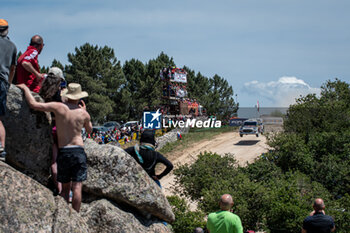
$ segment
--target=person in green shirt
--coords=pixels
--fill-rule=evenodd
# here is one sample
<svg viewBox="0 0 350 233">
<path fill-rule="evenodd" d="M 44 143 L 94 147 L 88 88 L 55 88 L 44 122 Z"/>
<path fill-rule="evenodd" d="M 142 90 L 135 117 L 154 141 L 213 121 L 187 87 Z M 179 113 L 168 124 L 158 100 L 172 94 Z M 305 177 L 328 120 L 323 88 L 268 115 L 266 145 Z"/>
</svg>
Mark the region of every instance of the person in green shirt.
<svg viewBox="0 0 350 233">
<path fill-rule="evenodd" d="M 212 213 L 209 214 L 207 224 L 207 228 L 209 233 L 243 233 L 243 229 L 241 221 L 238 215 L 232 213 L 231 210 L 233 206 L 233 201 L 232 196 L 228 194 L 221 195 L 221 199 L 219 203 L 220 205 L 220 211 Z"/>
</svg>

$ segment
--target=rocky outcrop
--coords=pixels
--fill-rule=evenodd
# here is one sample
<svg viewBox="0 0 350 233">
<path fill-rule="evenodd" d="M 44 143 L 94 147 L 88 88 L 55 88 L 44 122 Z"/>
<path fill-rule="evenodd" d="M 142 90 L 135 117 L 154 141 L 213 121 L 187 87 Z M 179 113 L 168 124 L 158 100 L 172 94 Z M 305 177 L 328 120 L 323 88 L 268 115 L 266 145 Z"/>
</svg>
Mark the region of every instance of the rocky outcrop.
<svg viewBox="0 0 350 233">
<path fill-rule="evenodd" d="M 44 185 L 48 184 L 49 170 L 51 159 L 51 144 L 52 146 L 51 129 L 47 114 L 30 109 L 23 97 L 22 91 L 14 85 L 11 85 L 7 98 L 7 112 L 3 120 L 4 125 L 6 129 L 6 152 L 7 150 L 6 162 L 10 164 L 22 172 L 30 176 Z"/>
<path fill-rule="evenodd" d="M 0 162 L 0 232 L 93 232 L 97 229 L 115 229 L 111 232 L 169 232 L 169 229 L 159 222 L 150 222 L 150 214 L 168 222 L 174 221 L 174 215 L 168 202 L 160 189 L 131 156 L 118 147 L 106 145 L 99 145 L 90 140 L 86 140 L 86 149 L 88 160 L 88 179 L 83 184 L 84 195 L 88 196 L 89 200 L 83 205 L 86 211 L 82 213 L 83 217 L 70 208 L 61 197 L 53 197 L 51 191 L 45 187 L 48 181 L 51 158 L 51 128 L 49 122 L 50 118 L 47 114 L 29 109 L 21 91 L 16 87 L 11 85 L 8 95 L 8 112 L 3 121 L 6 128 L 6 147 L 7 155 L 6 162 L 15 168 Z M 121 210 L 113 202 L 124 206 Z M 146 213 L 147 218 L 142 217 L 139 213 Z M 117 221 L 119 218 L 124 219 L 122 223 Z M 107 199 L 101 202 L 97 199 Z M 93 222 L 97 224 L 92 227 Z"/>
<path fill-rule="evenodd" d="M 160 221 L 137 218 L 132 214 L 120 209 L 117 205 L 112 203 L 105 199 L 96 201 L 89 204 L 83 204 L 81 210 L 80 214 L 71 209 L 61 197 L 54 197 L 51 191 L 41 184 L 4 163 L 0 161 L 0 223 L 0 232 L 18 233 L 21 232 L 52 232 L 69 233 L 74 232 L 78 233 L 95 232 L 111 232 L 140 233 L 149 232 L 168 233 L 172 231 Z"/>
<path fill-rule="evenodd" d="M 88 232 L 88 226 L 83 218 L 80 217 L 78 213 L 71 209 L 61 197 L 54 197 L 51 191 L 36 181 L 25 175 L 17 171 L 8 165 L 0 161 L 0 232 L 72 232 Z"/>
<path fill-rule="evenodd" d="M 118 147 L 107 145 L 99 145 L 91 140 L 85 140 L 85 150 L 87 154 L 88 162 L 88 178 L 86 182 L 84 182 L 83 191 L 97 196 L 101 198 L 107 198 L 116 202 L 126 203 L 141 211 L 145 211 L 166 221 L 173 222 L 175 218 L 170 206 L 166 198 L 163 194 L 161 190 L 136 161 L 122 149 Z"/>
<path fill-rule="evenodd" d="M 89 205 L 82 205 L 81 215 L 87 219 L 87 223 L 89 228 L 92 232 L 110 232 L 131 233 L 129 232 L 138 233 L 163 233 L 172 232 L 169 228 L 162 223 L 153 221 L 148 221 L 147 223 L 141 224 L 139 220 L 131 213 L 125 212 L 118 208 L 118 206 L 108 201 L 108 200 L 103 199 L 94 202 Z"/>
<path fill-rule="evenodd" d="M 156 139 L 157 143 L 157 150 L 159 150 L 163 147 L 168 143 L 171 143 L 177 141 L 177 133 L 179 132 L 183 135 L 188 133 L 189 129 L 190 128 L 178 128 L 174 129 L 160 137 L 159 137 Z"/>
</svg>

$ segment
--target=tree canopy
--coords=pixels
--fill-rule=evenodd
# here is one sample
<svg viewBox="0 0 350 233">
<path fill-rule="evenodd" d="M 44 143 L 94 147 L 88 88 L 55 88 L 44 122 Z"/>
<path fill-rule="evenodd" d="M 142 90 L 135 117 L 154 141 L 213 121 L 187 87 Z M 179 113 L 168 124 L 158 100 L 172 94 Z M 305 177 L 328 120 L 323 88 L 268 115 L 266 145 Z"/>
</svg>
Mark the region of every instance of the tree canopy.
<svg viewBox="0 0 350 233">
<path fill-rule="evenodd" d="M 113 49 L 107 46 L 101 47 L 87 43 L 76 48 L 74 52 L 68 54 L 69 65 L 63 66 L 58 60 L 54 59 L 51 66 L 56 66 L 63 69 L 68 83 L 73 82 L 81 84 L 83 90 L 88 92 L 89 96 L 86 100 L 87 109 L 95 123 L 101 123 L 108 120 L 126 121 L 129 120 L 140 120 L 142 113 L 145 109 L 157 109 L 162 103 L 162 83 L 158 72 L 165 67 L 171 67 L 176 66 L 174 59 L 162 52 L 154 59 L 150 59 L 148 62 L 144 63 L 136 59 L 127 60 L 122 66 L 116 57 Z M 205 77 L 200 72 L 196 73 L 185 65 L 184 69 L 188 71 L 188 87 L 189 97 L 198 100 L 204 107 L 208 109 L 210 114 L 217 114 L 219 119 L 229 116 L 235 111 L 236 105 L 233 100 L 233 89 L 226 80 L 216 75 L 212 78 Z M 43 67 L 42 69 L 47 72 L 48 68 Z"/>
<path fill-rule="evenodd" d="M 120 63 L 115 56 L 113 49 L 106 46 L 104 47 L 93 46 L 87 43 L 75 49 L 75 53 L 68 53 L 68 60 L 71 64 L 65 67 L 66 78 L 68 83 L 73 82 L 81 84 L 82 88 L 89 93 L 89 97 L 87 100 L 87 109 L 95 122 L 99 122 L 113 118 L 111 117 L 123 116 L 123 114 L 120 110 L 121 107 L 120 102 L 126 101 L 122 99 L 124 93 L 122 90 L 126 82 Z"/>
</svg>

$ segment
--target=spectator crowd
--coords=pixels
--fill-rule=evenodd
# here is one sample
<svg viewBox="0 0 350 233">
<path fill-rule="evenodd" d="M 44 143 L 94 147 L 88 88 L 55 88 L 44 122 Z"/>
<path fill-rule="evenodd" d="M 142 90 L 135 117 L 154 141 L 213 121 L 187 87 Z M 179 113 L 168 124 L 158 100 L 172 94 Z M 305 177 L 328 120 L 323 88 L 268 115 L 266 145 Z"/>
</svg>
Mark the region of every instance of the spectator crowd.
<svg viewBox="0 0 350 233">
<path fill-rule="evenodd" d="M 139 139 L 139 135 L 142 128 L 141 126 L 137 124 L 133 124 L 133 125 L 127 127 L 123 127 L 121 128 L 115 127 L 111 130 L 105 131 L 97 131 L 99 130 L 94 131 L 90 134 L 87 134 L 87 138 L 91 138 L 92 139 L 99 144 L 107 144 L 113 142 L 118 142 L 123 139 L 125 143 L 129 142 L 133 140 L 137 140 Z"/>
</svg>

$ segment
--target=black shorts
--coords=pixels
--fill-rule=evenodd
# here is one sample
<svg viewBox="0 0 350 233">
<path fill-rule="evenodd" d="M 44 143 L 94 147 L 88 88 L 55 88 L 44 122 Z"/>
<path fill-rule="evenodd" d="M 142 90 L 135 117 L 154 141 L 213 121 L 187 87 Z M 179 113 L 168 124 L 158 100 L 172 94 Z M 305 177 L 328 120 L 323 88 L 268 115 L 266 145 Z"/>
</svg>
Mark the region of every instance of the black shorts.
<svg viewBox="0 0 350 233">
<path fill-rule="evenodd" d="M 0 116 L 4 116 L 6 112 L 6 105 L 7 93 L 9 88 L 9 84 L 4 79 L 0 78 Z"/>
<path fill-rule="evenodd" d="M 70 181 L 77 182 L 81 182 L 87 179 L 87 158 L 83 147 L 66 147 L 64 148 L 59 148 L 58 152 L 57 163 L 57 181 L 63 183 L 69 183 Z"/>
</svg>

